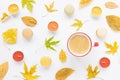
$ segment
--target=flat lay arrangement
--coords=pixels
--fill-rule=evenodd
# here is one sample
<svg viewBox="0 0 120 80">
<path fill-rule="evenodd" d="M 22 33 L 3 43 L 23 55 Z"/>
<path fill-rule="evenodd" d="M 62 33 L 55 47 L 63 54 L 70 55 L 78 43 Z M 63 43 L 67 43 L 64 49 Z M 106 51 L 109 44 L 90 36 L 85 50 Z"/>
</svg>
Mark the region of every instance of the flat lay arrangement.
<svg viewBox="0 0 120 80">
<path fill-rule="evenodd" d="M 120 71 L 120 53 L 119 55 L 120 50 L 119 46 L 120 46 L 120 15 L 119 16 L 120 10 L 120 5 L 119 7 L 120 1 L 118 0 L 4 0 L 0 2 L 0 35 L 1 33 L 0 40 L 0 80 L 111 80 L 120 79 L 119 73 Z"/>
</svg>

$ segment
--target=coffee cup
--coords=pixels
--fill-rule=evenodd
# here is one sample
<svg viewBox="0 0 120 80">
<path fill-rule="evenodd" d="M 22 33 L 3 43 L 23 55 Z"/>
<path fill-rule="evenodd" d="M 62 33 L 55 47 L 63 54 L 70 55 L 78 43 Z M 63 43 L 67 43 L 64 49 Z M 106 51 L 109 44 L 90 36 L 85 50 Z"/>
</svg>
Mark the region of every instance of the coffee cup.
<svg viewBox="0 0 120 80">
<path fill-rule="evenodd" d="M 89 52 L 90 54 L 90 52 L 92 48 L 93 47 L 97 47 L 98 46 L 98 42 L 94 42 L 94 46 L 91 39 L 86 33 L 81 32 L 77 32 L 77 33 L 72 34 L 69 38 L 67 42 L 67 47 L 70 53 L 75 56 L 77 57 L 81 57 L 86 56 Z"/>
</svg>

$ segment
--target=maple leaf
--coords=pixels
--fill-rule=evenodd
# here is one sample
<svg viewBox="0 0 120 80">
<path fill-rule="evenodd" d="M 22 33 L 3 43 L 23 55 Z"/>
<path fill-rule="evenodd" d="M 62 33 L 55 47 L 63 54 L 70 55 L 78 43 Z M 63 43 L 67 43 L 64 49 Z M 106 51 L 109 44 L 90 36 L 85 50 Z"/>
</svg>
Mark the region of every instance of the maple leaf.
<svg viewBox="0 0 120 80">
<path fill-rule="evenodd" d="M 57 9 L 53 9 L 54 5 L 54 1 L 49 5 L 45 5 L 46 10 L 49 12 L 54 12 L 59 11 Z"/>
<path fill-rule="evenodd" d="M 33 75 L 36 71 L 36 65 L 33 65 L 30 70 L 29 72 L 28 69 L 28 68 L 26 64 L 24 62 L 24 72 L 21 72 L 22 76 L 27 80 L 34 80 L 40 77 L 38 76 L 40 75 Z"/>
<path fill-rule="evenodd" d="M 81 30 L 79 29 L 81 28 L 83 24 L 81 20 L 75 19 L 75 22 L 70 26 L 74 27 L 78 27 L 77 30 Z"/>
<path fill-rule="evenodd" d="M 106 52 L 114 55 L 117 51 L 119 47 L 116 41 L 115 41 L 113 45 L 109 44 L 106 42 L 104 43 L 105 45 L 109 50 L 107 51 Z"/>
<path fill-rule="evenodd" d="M 87 74 L 88 78 L 89 79 L 94 78 L 98 75 L 100 71 L 98 71 L 98 66 L 96 66 L 93 70 L 91 65 L 89 65 L 87 69 L 88 75 Z"/>
</svg>

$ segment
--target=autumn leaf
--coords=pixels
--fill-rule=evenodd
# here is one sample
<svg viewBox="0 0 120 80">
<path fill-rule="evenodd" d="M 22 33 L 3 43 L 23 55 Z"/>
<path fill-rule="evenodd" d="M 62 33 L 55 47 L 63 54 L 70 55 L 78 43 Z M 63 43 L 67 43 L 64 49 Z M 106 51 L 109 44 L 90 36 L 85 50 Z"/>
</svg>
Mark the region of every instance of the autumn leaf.
<svg viewBox="0 0 120 80">
<path fill-rule="evenodd" d="M 55 51 L 55 48 L 52 47 L 56 45 L 61 41 L 56 40 L 58 41 L 52 41 L 54 37 L 53 35 L 51 38 L 50 36 L 50 38 L 45 40 L 45 44 L 46 48 L 48 48 Z"/>
<path fill-rule="evenodd" d="M 70 26 L 75 27 L 77 27 L 77 30 L 81 30 L 79 29 L 81 28 L 83 24 L 81 20 L 75 19 L 75 22 Z"/>
<path fill-rule="evenodd" d="M 29 72 L 28 69 L 28 68 L 26 64 L 24 62 L 24 72 L 21 72 L 22 76 L 26 79 L 24 80 L 34 80 L 40 77 L 38 76 L 40 75 L 33 75 L 36 71 L 36 65 L 33 65 L 30 70 Z"/>
<path fill-rule="evenodd" d="M 71 68 L 63 68 L 59 70 L 58 70 L 55 75 L 56 80 L 66 80 L 66 78 L 67 78 L 75 71 Z"/>
<path fill-rule="evenodd" d="M 0 80 L 4 80 L 3 79 L 7 73 L 8 71 L 8 64 L 9 66 L 8 62 L 4 62 L 6 63 L 2 63 L 0 66 Z"/>
<path fill-rule="evenodd" d="M 114 2 L 109 1 L 105 3 L 105 7 L 111 9 L 119 8 L 118 7 L 118 5 Z"/>
<path fill-rule="evenodd" d="M 8 17 L 8 14 L 7 13 L 3 13 L 2 15 L 2 19 L 1 17 L 0 20 L 1 22 L 5 21 Z"/>
<path fill-rule="evenodd" d="M 98 66 L 96 66 L 93 70 L 91 65 L 89 65 L 87 69 L 88 75 L 87 74 L 88 78 L 89 79 L 94 78 L 98 75 L 100 71 L 98 71 Z"/>
<path fill-rule="evenodd" d="M 54 12 L 59 11 L 57 9 L 53 9 L 54 7 L 54 1 L 49 5 L 45 5 L 46 10 L 49 12 Z"/>
<path fill-rule="evenodd" d="M 108 44 L 107 42 L 104 43 L 107 49 L 108 48 L 110 50 L 106 51 L 107 53 L 112 54 L 114 55 L 117 51 L 119 47 L 116 41 L 115 41 L 113 45 L 112 44 Z"/>
<path fill-rule="evenodd" d="M 59 60 L 62 62 L 66 62 L 67 58 L 66 54 L 64 50 L 61 50 L 59 54 Z"/>
<path fill-rule="evenodd" d="M 92 1 L 93 0 L 80 0 L 79 6 L 82 7 L 89 5 Z"/>
<path fill-rule="evenodd" d="M 120 17 L 115 15 L 109 15 L 105 17 L 107 18 L 106 19 L 109 26 L 112 30 L 116 31 L 120 31 Z"/>
<path fill-rule="evenodd" d="M 32 12 L 33 8 L 33 3 L 35 3 L 35 0 L 22 0 L 22 3 L 21 1 L 23 9 L 25 6 L 26 6 L 29 11 Z"/>
<path fill-rule="evenodd" d="M 15 28 L 11 28 L 2 33 L 2 38 L 3 36 L 4 41 L 10 44 L 15 44 L 17 40 L 17 29 Z"/>
</svg>

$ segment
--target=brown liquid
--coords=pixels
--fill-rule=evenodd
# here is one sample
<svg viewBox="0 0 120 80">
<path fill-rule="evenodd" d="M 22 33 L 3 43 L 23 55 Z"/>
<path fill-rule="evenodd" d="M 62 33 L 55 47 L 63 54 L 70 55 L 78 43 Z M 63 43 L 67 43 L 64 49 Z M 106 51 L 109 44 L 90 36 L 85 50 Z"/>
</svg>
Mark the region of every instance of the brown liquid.
<svg viewBox="0 0 120 80">
<path fill-rule="evenodd" d="M 84 54 L 88 51 L 90 46 L 90 42 L 86 36 L 82 35 L 76 35 L 74 36 L 70 39 L 68 45 L 69 43 L 69 47 L 72 52 L 76 54 Z"/>
</svg>

